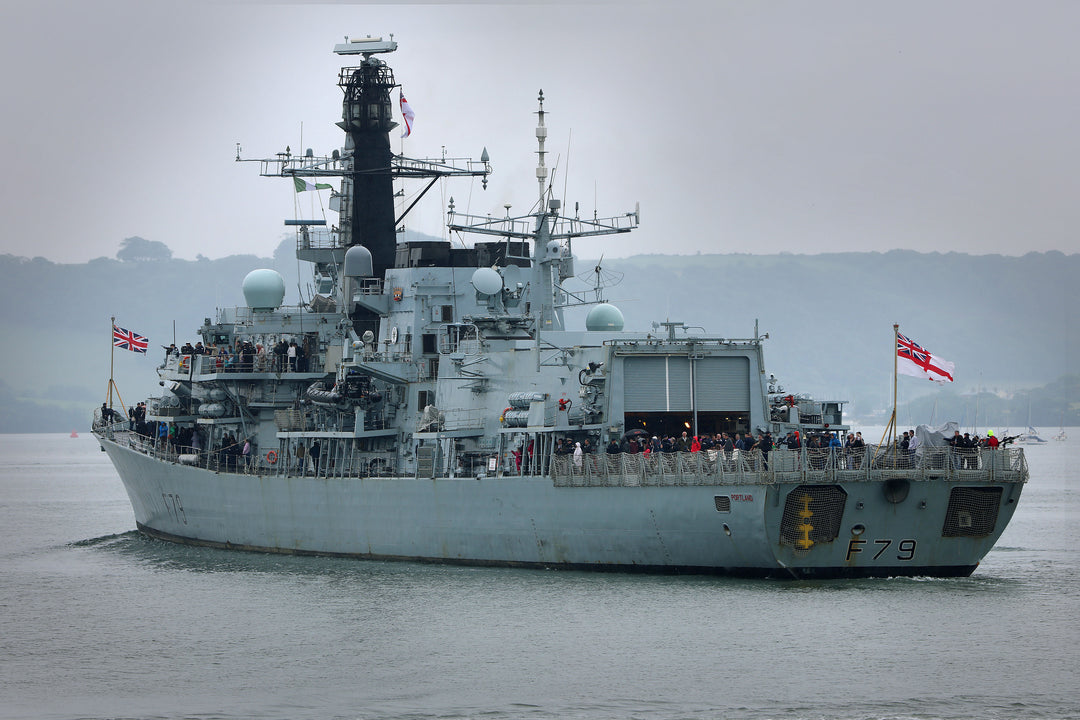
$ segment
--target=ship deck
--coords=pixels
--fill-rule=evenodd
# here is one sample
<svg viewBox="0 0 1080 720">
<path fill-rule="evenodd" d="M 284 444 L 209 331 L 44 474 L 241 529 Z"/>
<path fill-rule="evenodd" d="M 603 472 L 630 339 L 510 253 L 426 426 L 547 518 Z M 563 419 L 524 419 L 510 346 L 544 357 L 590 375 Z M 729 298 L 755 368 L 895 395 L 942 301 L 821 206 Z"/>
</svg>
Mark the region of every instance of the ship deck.
<svg viewBox="0 0 1080 720">
<path fill-rule="evenodd" d="M 726 452 L 720 450 L 662 453 L 592 453 L 579 456 L 554 454 L 537 475 L 550 477 L 555 487 L 613 486 L 822 484 L 897 480 L 978 483 L 1027 483 L 1029 472 L 1023 448 L 977 448 L 925 447 L 914 453 L 887 446 L 869 445 L 856 451 L 842 448 L 773 449 L 766 455 L 757 450 Z M 262 476 L 368 477 L 416 477 L 416 473 L 400 474 L 387 462 L 354 461 L 347 453 L 336 453 L 334 447 L 324 447 L 319 466 L 303 458 L 278 461 L 276 453 L 242 456 L 235 449 L 221 448 L 210 450 L 174 446 L 166 441 L 146 438 L 128 430 L 126 422 L 94 427 L 95 434 L 160 461 L 202 468 L 210 471 Z M 534 475 L 527 461 L 518 466 L 511 455 L 498 465 L 503 470 L 481 473 L 506 477 Z M 462 476 L 459 471 L 424 476 Z"/>
</svg>

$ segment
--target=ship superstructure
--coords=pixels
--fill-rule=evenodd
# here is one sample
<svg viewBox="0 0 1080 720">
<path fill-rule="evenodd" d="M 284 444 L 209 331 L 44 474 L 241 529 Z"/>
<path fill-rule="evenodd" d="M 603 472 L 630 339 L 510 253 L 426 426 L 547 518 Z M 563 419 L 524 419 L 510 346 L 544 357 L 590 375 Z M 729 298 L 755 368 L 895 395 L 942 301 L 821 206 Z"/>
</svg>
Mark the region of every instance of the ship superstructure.
<svg viewBox="0 0 1080 720">
<path fill-rule="evenodd" d="M 367 38 L 336 46 L 339 55 L 363 57 L 359 66 L 342 68 L 344 146 L 325 157 L 287 152 L 259 162 L 263 175 L 289 179 L 300 188 L 336 180 L 329 204 L 339 222 L 295 218 L 298 258 L 312 265 L 314 293 L 300 305 L 283 307 L 284 283 L 275 271 L 255 269 L 244 281 L 245 307 L 222 311 L 199 329 L 204 351 L 169 353 L 160 371 L 163 386 L 140 429 L 96 419 L 96 431 L 126 486 L 141 531 L 175 541 L 268 551 L 484 564 L 811 577 L 970 573 L 1002 533 L 1028 476 L 1021 449 L 966 451 L 931 445 L 915 456 L 891 447 L 847 443 L 842 403 L 787 392 L 764 367 L 762 333 L 742 338 L 707 334 L 674 321 L 658 324 L 652 333 L 626 332 L 621 311 L 604 300 L 601 286 L 575 290 L 574 240 L 633 231 L 640 221 L 637 210 L 606 218 L 564 214 L 545 163 L 547 129 L 542 91 L 536 116 L 538 203 L 527 216 L 468 216 L 448 206 L 448 229 L 476 242 L 397 241 L 397 231 L 409 209 L 395 207 L 394 180 L 487 179 L 492 169 L 485 150 L 480 160 L 412 160 L 391 153 L 393 73 L 379 57 L 396 49 L 396 43 Z M 568 327 L 567 307 L 591 305 L 582 328 Z"/>
</svg>

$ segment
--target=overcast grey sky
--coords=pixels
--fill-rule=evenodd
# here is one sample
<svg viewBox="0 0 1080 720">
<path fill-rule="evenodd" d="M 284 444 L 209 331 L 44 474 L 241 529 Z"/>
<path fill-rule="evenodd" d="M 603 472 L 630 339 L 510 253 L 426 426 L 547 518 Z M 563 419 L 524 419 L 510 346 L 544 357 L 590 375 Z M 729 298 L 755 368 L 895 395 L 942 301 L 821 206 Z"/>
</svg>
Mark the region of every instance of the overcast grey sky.
<svg viewBox="0 0 1080 720">
<path fill-rule="evenodd" d="M 387 58 L 417 115 L 413 136 L 394 148 L 414 157 L 474 155 L 488 147 L 495 170 L 486 193 L 476 183 L 456 182 L 434 194 L 410 227 L 440 236 L 443 204 L 452 195 L 460 211 L 501 213 L 504 202 L 525 213 L 536 195 L 534 130 L 537 89 L 545 92 L 551 165 L 560 165 L 554 186 L 585 214 L 618 215 L 641 203 L 642 227 L 637 233 L 574 248 L 581 255 L 621 256 L 649 252 L 820 252 L 907 249 L 1013 254 L 1050 250 L 1077 252 L 1080 88 L 1080 2 L 654 2 L 574 5 L 434 4 L 429 5 L 38 1 L 0 5 L 5 177 L 0 209 L 6 222 L 0 252 L 72 262 L 114 255 L 122 238 L 133 235 L 163 242 L 182 258 L 272 252 L 294 212 L 291 184 L 257 177 L 257 166 L 233 162 L 238 141 L 245 157 L 266 157 L 289 146 L 327 154 L 341 143 L 338 59 L 330 50 L 344 35 L 394 34 L 400 50 Z"/>
</svg>

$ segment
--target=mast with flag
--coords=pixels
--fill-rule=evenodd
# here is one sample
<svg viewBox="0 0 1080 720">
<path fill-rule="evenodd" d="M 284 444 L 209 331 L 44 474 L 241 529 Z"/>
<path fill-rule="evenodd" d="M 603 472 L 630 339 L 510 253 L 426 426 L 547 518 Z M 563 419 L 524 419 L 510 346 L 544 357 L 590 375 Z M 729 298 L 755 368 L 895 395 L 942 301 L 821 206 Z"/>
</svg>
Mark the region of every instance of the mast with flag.
<svg viewBox="0 0 1080 720">
<path fill-rule="evenodd" d="M 110 374 L 108 384 L 106 406 L 111 411 L 113 404 L 112 397 L 114 390 L 123 410 L 127 411 L 114 381 L 114 369 L 115 351 L 117 347 L 146 355 L 149 343 L 148 338 L 129 330 L 116 326 L 114 315 L 110 320 L 112 335 L 110 362 Z M 103 422 L 108 418 L 102 417 Z"/>
<path fill-rule="evenodd" d="M 899 325 L 894 322 L 894 355 L 893 398 L 892 413 L 883 438 L 891 445 L 895 435 L 896 427 L 897 395 L 897 375 L 901 374 L 928 379 L 939 384 L 953 381 L 954 363 L 934 355 L 899 331 Z"/>
</svg>

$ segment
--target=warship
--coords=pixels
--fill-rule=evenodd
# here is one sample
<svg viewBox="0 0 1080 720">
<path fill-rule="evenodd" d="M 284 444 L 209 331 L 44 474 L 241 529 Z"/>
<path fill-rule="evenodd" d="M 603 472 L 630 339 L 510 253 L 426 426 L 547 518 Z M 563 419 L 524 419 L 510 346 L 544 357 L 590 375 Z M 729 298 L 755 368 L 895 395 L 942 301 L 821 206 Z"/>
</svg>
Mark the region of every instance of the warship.
<svg viewBox="0 0 1080 720">
<path fill-rule="evenodd" d="M 130 420 L 110 406 L 96 409 L 93 430 L 127 490 L 139 532 L 167 541 L 249 551 L 497 566 L 807 578 L 969 575 L 1005 530 L 1029 475 L 1021 448 L 972 449 L 925 441 L 914 454 L 891 443 L 848 442 L 842 402 L 788 392 L 763 366 L 764 334 L 733 338 L 676 322 L 654 324 L 651 332 L 627 332 L 621 310 L 605 300 L 602 281 L 575 290 L 574 240 L 633 231 L 639 224 L 638 210 L 607 218 L 565 213 L 548 174 L 543 92 L 536 115 L 538 201 L 528 215 L 469 216 L 447 203 L 448 240 L 398 241 L 403 219 L 436 181 L 486 184 L 493 169 L 486 149 L 479 159 L 412 159 L 391 152 L 390 132 L 413 119 L 385 57 L 398 46 L 391 38 L 347 39 L 333 49 L 348 66 L 341 69 L 343 145 L 327 156 L 287 151 L 259 161 L 260 175 L 288 180 L 300 192 L 325 192 L 337 222 L 294 218 L 297 258 L 312 268 L 310 292 L 295 305 L 284 305 L 284 280 L 273 270 L 255 268 L 242 282 L 246 306 L 221 310 L 198 329 L 199 345 L 168 349 L 158 372 L 162 389 Z M 407 208 L 395 186 L 408 180 L 424 187 Z"/>
</svg>

